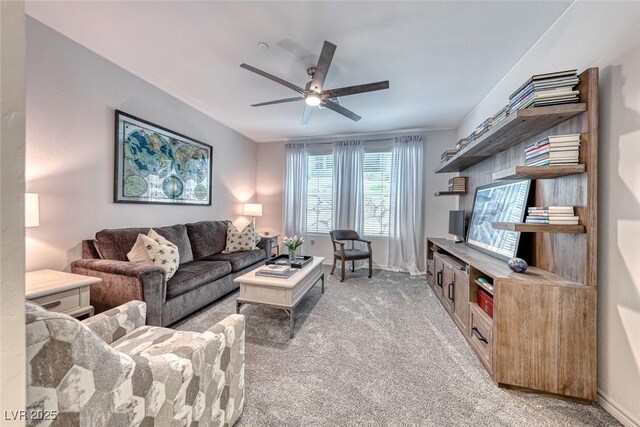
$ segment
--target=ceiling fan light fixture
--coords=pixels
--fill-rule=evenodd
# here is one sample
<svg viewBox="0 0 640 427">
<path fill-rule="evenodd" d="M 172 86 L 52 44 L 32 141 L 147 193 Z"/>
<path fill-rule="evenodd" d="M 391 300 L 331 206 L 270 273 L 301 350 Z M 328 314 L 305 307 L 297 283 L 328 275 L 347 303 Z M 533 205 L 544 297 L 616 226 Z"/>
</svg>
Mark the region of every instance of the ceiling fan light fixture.
<svg viewBox="0 0 640 427">
<path fill-rule="evenodd" d="M 316 106 L 320 105 L 321 101 L 320 97 L 312 94 L 313 95 L 308 95 L 305 99 L 306 104 L 310 106 Z"/>
</svg>

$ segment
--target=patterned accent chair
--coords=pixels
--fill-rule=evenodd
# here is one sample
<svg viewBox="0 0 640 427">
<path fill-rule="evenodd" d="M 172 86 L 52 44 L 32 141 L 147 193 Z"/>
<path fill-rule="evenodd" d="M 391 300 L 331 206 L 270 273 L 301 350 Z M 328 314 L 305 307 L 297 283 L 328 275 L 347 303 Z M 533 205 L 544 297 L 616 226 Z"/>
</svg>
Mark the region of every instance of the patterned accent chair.
<svg viewBox="0 0 640 427">
<path fill-rule="evenodd" d="M 178 331 L 160 327 L 145 326 L 146 303 L 138 301 L 132 301 L 81 322 L 64 314 L 50 312 L 31 302 L 26 303 L 28 411 L 57 411 L 56 421 L 29 420 L 28 425 L 92 426 L 232 426 L 242 413 L 244 400 L 244 316 L 231 315 L 203 333 Z"/>
<path fill-rule="evenodd" d="M 333 230 L 329 233 L 331 238 L 334 252 L 333 266 L 330 274 L 333 275 L 336 267 L 337 260 L 341 260 L 341 282 L 345 281 L 345 267 L 346 261 L 352 261 L 352 272 L 355 271 L 355 260 L 361 260 L 368 259 L 369 272 L 368 277 L 372 278 L 372 254 L 371 241 L 360 238 L 359 234 L 353 230 Z M 355 248 L 355 241 L 367 243 L 367 250 Z M 345 241 L 351 241 L 351 248 L 345 249 Z"/>
</svg>

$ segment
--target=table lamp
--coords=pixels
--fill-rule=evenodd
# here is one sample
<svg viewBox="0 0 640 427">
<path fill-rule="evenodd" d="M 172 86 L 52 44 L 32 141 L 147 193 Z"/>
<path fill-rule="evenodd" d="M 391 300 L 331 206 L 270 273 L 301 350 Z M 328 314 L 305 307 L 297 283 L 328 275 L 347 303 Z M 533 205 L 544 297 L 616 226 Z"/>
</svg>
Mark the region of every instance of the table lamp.
<svg viewBox="0 0 640 427">
<path fill-rule="evenodd" d="M 243 206 L 243 215 L 246 216 L 251 216 L 253 222 L 254 228 L 255 230 L 255 217 L 257 216 L 261 216 L 263 215 L 262 210 L 262 204 L 258 203 L 244 203 Z"/>
</svg>

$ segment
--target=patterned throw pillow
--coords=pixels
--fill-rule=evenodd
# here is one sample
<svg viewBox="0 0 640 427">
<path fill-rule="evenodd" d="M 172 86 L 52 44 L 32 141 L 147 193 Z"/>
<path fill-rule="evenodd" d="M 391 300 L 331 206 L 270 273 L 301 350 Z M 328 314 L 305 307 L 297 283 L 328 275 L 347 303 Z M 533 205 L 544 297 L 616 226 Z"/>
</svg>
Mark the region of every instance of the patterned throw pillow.
<svg viewBox="0 0 640 427">
<path fill-rule="evenodd" d="M 151 229 L 147 235 L 139 234 L 133 248 L 127 255 L 130 262 L 139 263 L 150 263 L 161 266 L 166 272 L 166 279 L 168 280 L 174 275 L 178 268 L 179 264 L 179 252 L 177 246 L 158 234 L 155 230 Z"/>
<path fill-rule="evenodd" d="M 256 244 L 259 240 L 259 237 L 255 231 L 253 223 L 251 223 L 244 228 L 240 233 L 233 223 L 228 222 L 226 246 L 224 253 L 228 253 L 244 251 L 248 251 L 256 249 Z"/>
</svg>

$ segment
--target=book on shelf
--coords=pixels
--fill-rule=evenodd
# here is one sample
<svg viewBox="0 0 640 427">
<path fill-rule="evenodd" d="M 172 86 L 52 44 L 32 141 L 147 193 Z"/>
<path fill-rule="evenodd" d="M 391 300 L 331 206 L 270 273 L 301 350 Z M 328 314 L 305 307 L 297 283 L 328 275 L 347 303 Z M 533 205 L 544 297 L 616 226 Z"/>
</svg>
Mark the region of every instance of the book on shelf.
<svg viewBox="0 0 640 427">
<path fill-rule="evenodd" d="M 560 225 L 579 225 L 579 219 L 555 219 L 551 218 L 547 219 L 540 219 L 527 217 L 524 223 L 533 224 L 537 224 Z"/>
<path fill-rule="evenodd" d="M 537 211 L 544 211 L 558 213 L 568 212 L 572 214 L 573 215 L 574 210 L 574 206 L 535 206 L 531 207 L 528 207 L 527 210 L 528 212 Z"/>
<path fill-rule="evenodd" d="M 579 164 L 579 160 L 557 159 L 544 159 L 540 160 L 525 161 L 525 166 L 562 166 L 562 165 L 566 166 L 575 165 Z"/>
<path fill-rule="evenodd" d="M 509 105 L 507 104 L 500 110 L 494 114 L 493 119 L 493 126 L 495 126 L 502 121 L 507 118 L 508 115 Z"/>
<path fill-rule="evenodd" d="M 456 151 L 458 152 L 467 146 L 468 144 L 467 138 L 463 138 L 457 142 L 456 147 Z"/>
<path fill-rule="evenodd" d="M 527 212 L 527 216 L 525 220 L 526 223 L 537 224 L 562 225 L 577 225 L 579 222 L 579 217 L 574 214 L 574 206 L 540 206 L 538 207 L 528 207 Z"/>
<path fill-rule="evenodd" d="M 525 152 L 526 152 L 545 146 L 555 147 L 578 146 L 580 145 L 580 134 L 570 134 L 566 135 L 559 135 L 547 136 L 529 145 L 525 146 Z"/>
<path fill-rule="evenodd" d="M 530 150 L 525 153 L 526 156 L 532 156 L 537 153 L 552 152 L 568 152 L 575 151 L 579 153 L 579 146 L 555 146 L 546 145 Z"/>
<path fill-rule="evenodd" d="M 448 184 L 448 191 L 462 192 L 466 191 L 466 177 L 454 177 L 449 179 Z"/>
<path fill-rule="evenodd" d="M 550 160 L 556 162 L 561 161 L 570 162 L 572 161 L 577 163 L 580 158 L 578 152 L 573 152 L 569 151 L 567 152 L 563 152 L 539 153 L 534 156 L 525 158 L 525 165 L 529 165 L 533 163 L 537 162 L 541 160 Z"/>
<path fill-rule="evenodd" d="M 571 214 L 562 215 L 548 214 L 535 214 L 532 213 L 528 214 L 527 218 L 534 219 L 549 220 L 547 219 L 562 220 L 574 220 L 579 219 L 578 216 Z"/>
<path fill-rule="evenodd" d="M 509 112 L 513 112 L 521 109 L 545 106 L 579 102 L 579 91 L 574 89 L 579 82 L 579 78 L 577 74 L 577 69 L 558 72 L 534 75 L 518 88 L 509 98 Z"/>
<path fill-rule="evenodd" d="M 451 158 L 456 155 L 457 151 L 457 149 L 449 149 L 442 153 L 441 158 L 441 164 L 443 164 Z"/>
<path fill-rule="evenodd" d="M 529 216 L 536 217 L 542 217 L 547 218 L 551 217 L 556 218 L 571 218 L 575 216 L 574 212 L 569 210 L 565 211 L 559 211 L 537 210 L 532 210 L 527 212 Z"/>
</svg>

